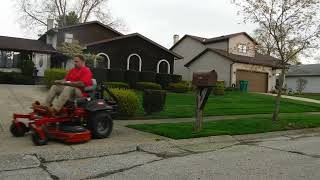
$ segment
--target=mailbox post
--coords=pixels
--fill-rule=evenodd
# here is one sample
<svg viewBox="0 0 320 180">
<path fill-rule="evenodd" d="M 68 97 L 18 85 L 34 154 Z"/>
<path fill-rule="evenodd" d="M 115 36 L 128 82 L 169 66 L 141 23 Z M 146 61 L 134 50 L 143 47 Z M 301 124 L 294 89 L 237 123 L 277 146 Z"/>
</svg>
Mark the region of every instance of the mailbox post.
<svg viewBox="0 0 320 180">
<path fill-rule="evenodd" d="M 194 126 L 194 132 L 200 132 L 202 128 L 203 110 L 213 87 L 217 81 L 217 73 L 213 70 L 209 72 L 197 72 L 193 73 L 193 78 L 192 83 L 196 88 L 197 93 L 196 96 L 196 120 Z"/>
</svg>

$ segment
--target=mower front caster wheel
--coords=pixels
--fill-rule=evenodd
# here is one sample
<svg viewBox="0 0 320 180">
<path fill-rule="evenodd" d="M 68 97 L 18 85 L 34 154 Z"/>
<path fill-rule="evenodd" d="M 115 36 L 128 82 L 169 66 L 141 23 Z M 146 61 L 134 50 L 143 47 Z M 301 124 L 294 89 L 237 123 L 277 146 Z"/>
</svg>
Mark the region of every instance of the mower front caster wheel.
<svg viewBox="0 0 320 180">
<path fill-rule="evenodd" d="M 18 123 L 12 123 L 10 127 L 10 132 L 11 132 L 13 136 L 17 137 L 21 137 L 25 135 L 25 133 L 29 131 L 29 130 L 26 126 L 26 125 L 20 122 Z"/>
<path fill-rule="evenodd" d="M 45 135 L 44 139 L 42 139 L 39 133 L 33 130 L 32 129 L 31 137 L 34 144 L 38 146 L 46 145 L 48 141 L 48 137 L 46 136 Z"/>
</svg>

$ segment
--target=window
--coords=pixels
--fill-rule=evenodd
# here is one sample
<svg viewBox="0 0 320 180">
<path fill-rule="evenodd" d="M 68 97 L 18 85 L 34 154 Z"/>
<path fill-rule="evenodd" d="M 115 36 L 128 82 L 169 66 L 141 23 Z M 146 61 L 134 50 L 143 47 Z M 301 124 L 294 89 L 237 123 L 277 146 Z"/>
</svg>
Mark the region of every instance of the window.
<svg viewBox="0 0 320 180">
<path fill-rule="evenodd" d="M 247 49 L 248 51 L 247 46 L 248 45 L 243 44 L 239 44 L 238 47 L 238 52 L 243 53 L 247 53 Z"/>
<path fill-rule="evenodd" d="M 73 41 L 73 34 L 66 33 L 65 36 L 65 42 L 68 43 L 72 43 Z"/>
<path fill-rule="evenodd" d="M 127 60 L 127 70 L 134 70 L 142 72 L 141 71 L 142 65 L 142 61 L 141 57 L 137 54 L 133 54 L 129 55 L 129 56 Z M 133 62 L 131 66 L 130 65 L 131 60 Z"/>
<path fill-rule="evenodd" d="M 104 68 L 106 69 L 110 69 L 110 59 L 108 55 L 104 53 L 98 53 L 96 56 L 95 62 L 94 63 L 94 67 Z"/>
<path fill-rule="evenodd" d="M 166 73 L 170 74 L 170 64 L 167 60 L 163 59 L 164 60 L 160 60 L 157 64 L 157 73 Z"/>
<path fill-rule="evenodd" d="M 9 51 L 0 51 L 0 68 L 17 68 L 19 57 L 17 56 L 20 56 L 16 53 Z"/>
</svg>

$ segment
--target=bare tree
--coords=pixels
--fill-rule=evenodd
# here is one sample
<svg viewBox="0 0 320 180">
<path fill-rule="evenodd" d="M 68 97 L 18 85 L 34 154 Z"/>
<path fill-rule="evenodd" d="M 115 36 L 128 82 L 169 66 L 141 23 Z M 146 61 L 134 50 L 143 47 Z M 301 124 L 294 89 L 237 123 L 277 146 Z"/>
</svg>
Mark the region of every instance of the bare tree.
<svg viewBox="0 0 320 180">
<path fill-rule="evenodd" d="M 107 7 L 108 0 L 44 0 L 16 0 L 17 7 L 17 11 L 20 15 L 22 28 L 30 29 L 38 29 L 42 32 L 44 31 L 47 25 L 47 19 L 51 18 L 59 21 L 59 27 L 63 26 L 68 25 L 68 15 L 74 11 L 80 24 L 91 20 L 98 20 L 105 24 L 118 29 L 121 28 L 125 29 L 125 24 L 121 19 L 117 19 L 113 17 Z"/>
<path fill-rule="evenodd" d="M 308 49 L 317 47 L 317 40 L 320 34 L 319 5 L 319 0 L 235 0 L 235 2 L 240 8 L 239 14 L 240 13 L 245 16 L 244 21 L 258 24 L 259 26 L 267 32 L 274 43 L 274 51 L 271 53 L 280 59 L 278 64 L 281 68 L 281 73 L 279 79 L 279 85 L 280 87 L 278 91 L 275 103 L 275 109 L 273 115 L 273 121 L 277 121 L 280 108 L 280 103 L 285 74 L 289 63 L 294 63 L 298 55 Z"/>
<path fill-rule="evenodd" d="M 314 58 L 314 63 L 316 63 L 320 64 L 320 54 L 317 54 Z"/>
<path fill-rule="evenodd" d="M 258 44 L 257 47 L 256 46 L 258 52 L 265 55 L 272 55 L 273 52 L 275 52 L 275 43 L 276 43 L 271 36 L 267 30 L 262 28 L 258 28 L 254 30 L 254 37 Z"/>
<path fill-rule="evenodd" d="M 306 86 L 308 81 L 305 79 L 299 78 L 298 80 L 297 78 L 296 84 L 297 82 L 297 87 L 296 88 L 298 89 L 296 89 L 299 94 L 301 95 Z"/>
</svg>

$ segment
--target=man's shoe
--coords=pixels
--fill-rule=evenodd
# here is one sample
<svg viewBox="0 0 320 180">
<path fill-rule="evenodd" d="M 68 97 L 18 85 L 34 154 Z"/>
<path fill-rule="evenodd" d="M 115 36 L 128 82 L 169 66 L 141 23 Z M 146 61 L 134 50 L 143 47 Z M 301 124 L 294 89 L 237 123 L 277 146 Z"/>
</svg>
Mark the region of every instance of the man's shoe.
<svg viewBox="0 0 320 180">
<path fill-rule="evenodd" d="M 44 106 L 39 103 L 41 102 L 37 101 L 34 101 L 36 102 L 32 103 L 32 108 L 35 109 L 44 108 Z"/>
<path fill-rule="evenodd" d="M 51 106 L 50 107 L 46 107 L 48 114 L 48 115 L 52 116 L 56 116 L 58 113 L 58 111 Z"/>
</svg>

